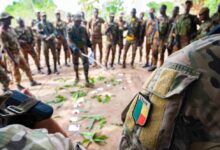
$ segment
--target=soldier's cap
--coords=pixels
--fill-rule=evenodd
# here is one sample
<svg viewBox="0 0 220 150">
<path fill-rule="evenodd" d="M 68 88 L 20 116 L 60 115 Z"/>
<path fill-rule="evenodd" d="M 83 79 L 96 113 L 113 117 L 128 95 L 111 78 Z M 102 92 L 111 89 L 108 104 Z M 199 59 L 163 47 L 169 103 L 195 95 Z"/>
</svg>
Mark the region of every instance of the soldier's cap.
<svg viewBox="0 0 220 150">
<path fill-rule="evenodd" d="M 109 15 L 110 17 L 114 17 L 116 15 L 114 13 L 110 13 Z"/>
<path fill-rule="evenodd" d="M 150 8 L 149 13 L 155 13 L 155 9 L 154 8 Z"/>
<path fill-rule="evenodd" d="M 82 19 L 82 15 L 79 13 L 78 13 L 74 15 L 74 21 L 81 21 Z"/>
<path fill-rule="evenodd" d="M 16 16 L 16 21 L 19 22 L 23 21 L 23 20 L 19 15 L 17 18 Z"/>
<path fill-rule="evenodd" d="M 186 0 L 185 3 L 185 4 L 190 3 L 192 6 L 193 2 L 192 0 Z"/>
<path fill-rule="evenodd" d="M 60 10 L 56 10 L 55 13 L 56 14 L 61 14 Z"/>
<path fill-rule="evenodd" d="M 46 12 L 41 12 L 41 16 L 47 16 Z"/>
<path fill-rule="evenodd" d="M 8 19 L 10 19 L 14 18 L 14 17 L 10 15 L 10 14 L 6 12 L 2 12 L 1 14 L 0 12 L 0 21 Z"/>
<path fill-rule="evenodd" d="M 204 7 L 200 9 L 199 14 L 199 15 L 208 14 L 209 14 L 209 8 L 208 7 Z"/>
<path fill-rule="evenodd" d="M 72 14 L 68 12 L 67 15 L 67 17 L 71 17 L 72 15 Z"/>
</svg>

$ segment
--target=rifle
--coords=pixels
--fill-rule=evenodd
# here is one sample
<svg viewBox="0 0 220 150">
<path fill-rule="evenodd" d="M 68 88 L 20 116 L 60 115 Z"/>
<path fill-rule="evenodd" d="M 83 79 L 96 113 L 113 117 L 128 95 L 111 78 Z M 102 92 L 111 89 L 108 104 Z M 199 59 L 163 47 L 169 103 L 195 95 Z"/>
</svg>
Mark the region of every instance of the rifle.
<svg viewBox="0 0 220 150">
<path fill-rule="evenodd" d="M 159 21 L 156 19 L 155 18 L 156 23 L 154 29 L 153 30 L 152 37 L 151 41 L 153 41 L 153 39 L 157 31 L 159 34 Z M 159 42 L 159 37 L 158 40 Z"/>
</svg>

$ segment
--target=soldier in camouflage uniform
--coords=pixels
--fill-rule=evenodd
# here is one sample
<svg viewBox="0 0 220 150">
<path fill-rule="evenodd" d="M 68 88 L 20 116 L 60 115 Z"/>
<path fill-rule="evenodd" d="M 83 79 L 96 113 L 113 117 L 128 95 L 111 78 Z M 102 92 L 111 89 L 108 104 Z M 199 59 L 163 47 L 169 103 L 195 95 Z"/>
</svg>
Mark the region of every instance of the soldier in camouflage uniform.
<svg viewBox="0 0 220 150">
<path fill-rule="evenodd" d="M 143 53 L 142 49 L 143 51 L 143 45 L 145 36 L 146 24 L 146 20 L 144 20 L 144 14 L 145 16 L 144 12 L 141 12 L 140 15 L 139 19 L 140 23 L 140 28 L 141 26 L 140 33 L 140 37 L 138 43 L 139 41 L 138 46 L 138 48 L 137 48 L 139 51 L 140 58 L 139 61 L 142 62 L 142 57 Z"/>
<path fill-rule="evenodd" d="M 124 49 L 123 62 L 123 68 L 126 68 L 126 60 L 128 51 L 131 46 L 132 46 L 132 57 L 131 64 L 132 68 L 134 68 L 134 64 L 136 53 L 137 48 L 140 37 L 140 31 L 141 27 L 140 27 L 141 25 L 139 20 L 136 16 L 136 10 L 134 7 L 131 12 L 131 16 L 130 20 L 127 24 L 127 27 L 126 28 L 128 31 L 126 38 L 126 41 Z"/>
<path fill-rule="evenodd" d="M 155 29 L 156 25 L 156 21 L 155 10 L 154 8 L 150 8 L 149 14 L 149 18 L 147 19 L 146 26 L 146 64 L 143 66 L 144 68 L 149 67 L 150 63 L 149 65 L 149 56 L 151 48 L 151 46 L 153 43 L 153 37 L 155 33 L 156 27 Z"/>
<path fill-rule="evenodd" d="M 211 18 L 213 23 L 213 27 L 214 27 L 220 24 L 220 4 L 219 2 L 218 8 L 216 14 L 215 12 Z"/>
<path fill-rule="evenodd" d="M 179 16 L 179 7 L 177 6 L 175 6 L 173 10 L 172 17 L 170 18 L 169 25 L 169 34 L 168 41 L 167 45 L 168 55 L 171 55 L 173 52 L 173 48 L 175 44 L 175 35 L 176 21 L 178 20 Z"/>
<path fill-rule="evenodd" d="M 57 55 L 57 59 L 59 66 L 60 64 L 60 56 L 61 50 L 63 47 L 65 58 L 65 66 L 68 66 L 69 68 L 68 59 L 70 59 L 70 54 L 67 43 L 66 36 L 67 36 L 66 33 L 67 26 L 66 22 L 65 22 L 61 19 L 61 15 L 60 11 L 56 11 L 56 21 L 54 25 L 55 29 L 56 43 Z"/>
<path fill-rule="evenodd" d="M 23 19 L 19 17 L 16 20 L 18 25 L 15 29 L 15 31 L 18 37 L 18 41 L 20 45 L 21 51 L 22 52 L 25 59 L 28 64 L 29 64 L 28 57 L 28 53 L 32 57 L 35 63 L 35 64 L 37 67 L 39 74 L 41 71 L 41 69 L 39 61 L 37 54 L 34 49 L 34 36 L 31 28 L 30 27 L 26 27 Z"/>
<path fill-rule="evenodd" d="M 12 16 L 5 12 L 2 12 L 0 15 L 0 44 L 1 50 L 3 50 L 5 51 L 7 55 L 12 68 L 12 73 L 16 81 L 16 83 L 19 90 L 24 89 L 24 87 L 20 85 L 21 79 L 21 75 L 19 69 L 22 69 L 26 74 L 30 81 L 32 87 L 33 86 L 40 85 L 33 79 L 31 71 L 28 65 L 20 53 L 20 47 L 19 43 L 17 39 L 17 36 L 13 28 L 10 27 L 11 23 Z"/>
<path fill-rule="evenodd" d="M 115 17 L 113 13 L 110 13 L 109 19 L 111 20 L 104 26 L 106 26 L 105 33 L 107 37 L 106 46 L 106 54 L 105 63 L 105 67 L 108 68 L 108 62 L 110 51 L 112 54 L 111 61 L 110 65 L 111 69 L 114 69 L 113 65 L 114 65 L 115 54 L 116 50 L 116 44 L 118 40 L 118 37 L 119 29 L 118 25 L 114 20 Z"/>
<path fill-rule="evenodd" d="M 160 59 L 159 65 L 162 65 L 164 61 L 164 54 L 166 49 L 166 45 L 168 36 L 169 28 L 169 18 L 166 14 L 167 5 L 162 5 L 160 9 L 160 13 L 161 15 L 156 22 L 156 31 L 153 38 L 152 53 L 152 66 L 147 70 L 150 71 L 154 71 L 156 68 L 157 67 L 158 55 L 158 53 L 160 57 L 159 61 Z"/>
<path fill-rule="evenodd" d="M 102 50 L 103 46 L 102 39 L 102 23 L 103 25 L 105 21 L 101 18 L 99 16 L 99 11 L 100 10 L 96 9 L 94 11 L 94 17 L 92 18 L 91 19 L 88 23 L 88 30 L 91 36 L 91 40 L 93 45 L 94 55 L 95 60 L 96 58 L 96 45 L 98 45 L 100 54 L 99 62 L 102 64 L 103 51 Z M 95 65 L 96 67 L 96 62 Z"/>
<path fill-rule="evenodd" d="M 38 25 L 41 21 L 41 12 L 39 11 L 37 11 L 36 14 L 37 19 L 35 24 L 33 28 L 31 29 L 35 29 L 32 31 L 34 31 L 35 43 L 37 53 L 38 57 L 38 60 L 40 63 L 41 59 L 41 45 L 42 43 L 41 38 L 38 32 L 37 31 Z"/>
<path fill-rule="evenodd" d="M 219 99 L 220 93 L 220 71 L 219 67 L 220 61 L 220 34 L 215 35 L 206 37 L 194 42 L 186 47 L 170 56 L 165 62 L 162 67 L 158 68 L 148 79 L 141 90 L 130 103 L 123 113 L 122 119 L 125 121 L 122 139 L 120 145 L 120 150 L 220 150 L 220 130 L 219 126 L 220 120 L 220 111 L 219 107 L 220 103 Z"/>
<path fill-rule="evenodd" d="M 51 22 L 47 21 L 47 17 L 46 13 L 43 12 L 41 15 L 41 21 L 38 25 L 38 32 L 40 33 L 43 45 L 43 47 L 45 59 L 46 64 L 48 71 L 47 73 L 48 75 L 52 73 L 51 70 L 49 60 L 49 51 L 50 49 L 53 57 L 54 73 L 58 74 L 59 73 L 57 69 L 57 54 L 55 44 L 55 30 L 53 24 Z"/>
<path fill-rule="evenodd" d="M 6 72 L 5 71 L 1 66 L 0 64 L 0 82 L 1 82 L 3 86 L 3 90 L 6 91 L 9 89 L 9 85 L 10 81 L 9 77 L 8 77 Z"/>
<path fill-rule="evenodd" d="M 199 22 L 198 18 L 194 15 L 190 14 L 190 11 L 193 5 L 193 4 L 192 0 L 186 0 L 185 5 L 185 13 L 179 16 L 179 17 L 176 23 L 175 38 L 176 42 L 175 43 L 174 50 L 177 51 L 182 48 L 188 45 L 192 39 L 194 39 L 197 33 L 197 24 L 199 24 Z"/>
<path fill-rule="evenodd" d="M 207 34 L 210 30 L 213 24 L 212 25 L 212 21 L 209 15 L 209 9 L 208 7 L 204 7 L 200 10 L 199 14 L 199 18 L 201 22 L 201 24 L 199 29 L 197 33 L 196 39 L 199 39 L 207 35 Z"/>
<path fill-rule="evenodd" d="M 126 21 L 124 21 L 124 13 L 122 13 L 124 12 L 120 13 L 119 19 L 117 23 L 118 23 L 119 28 L 118 35 L 118 39 L 117 44 L 119 48 L 118 57 L 118 64 L 122 63 L 120 62 L 121 58 L 122 51 L 124 46 L 124 37 L 123 35 L 126 24 Z"/>
<path fill-rule="evenodd" d="M 90 87 L 91 85 L 89 82 L 89 63 L 88 58 L 82 55 L 82 53 L 86 55 L 88 54 L 87 49 L 87 47 L 91 47 L 92 46 L 90 41 L 89 38 L 86 28 L 81 25 L 82 17 L 81 19 L 81 14 L 76 14 L 74 20 L 74 25 L 70 28 L 68 28 L 68 43 L 70 48 L 72 52 L 73 59 L 74 69 L 76 76 L 75 83 L 76 85 L 79 81 L 79 58 L 81 58 L 83 63 L 84 72 L 86 83 L 86 87 Z"/>
</svg>

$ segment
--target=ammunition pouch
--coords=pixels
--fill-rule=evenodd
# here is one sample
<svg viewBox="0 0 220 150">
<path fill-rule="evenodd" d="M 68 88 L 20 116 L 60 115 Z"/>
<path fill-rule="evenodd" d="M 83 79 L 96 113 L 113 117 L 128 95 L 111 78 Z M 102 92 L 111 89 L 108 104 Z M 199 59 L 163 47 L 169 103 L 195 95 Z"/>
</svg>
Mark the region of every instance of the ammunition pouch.
<svg viewBox="0 0 220 150">
<path fill-rule="evenodd" d="M 0 97 L 3 101 L 0 107 L 0 127 L 2 127 L 13 124 L 20 124 L 30 128 L 32 128 L 35 124 L 37 122 L 50 118 L 53 113 L 53 108 L 50 106 L 41 102 L 42 101 L 37 100 L 32 97 L 26 95 L 17 91 L 10 91 L 5 94 L 5 95 Z"/>
</svg>

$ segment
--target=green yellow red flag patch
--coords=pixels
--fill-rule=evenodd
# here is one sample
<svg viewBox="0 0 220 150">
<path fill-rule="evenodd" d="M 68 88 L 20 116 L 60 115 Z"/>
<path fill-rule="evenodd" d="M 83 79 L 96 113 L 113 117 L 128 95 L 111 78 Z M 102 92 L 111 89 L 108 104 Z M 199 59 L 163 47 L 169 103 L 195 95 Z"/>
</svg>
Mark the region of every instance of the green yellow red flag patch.
<svg viewBox="0 0 220 150">
<path fill-rule="evenodd" d="M 151 104 L 149 100 L 148 100 L 143 96 L 140 93 L 136 96 L 137 100 L 137 101 L 133 111 L 133 119 L 134 119 L 136 124 L 142 126 L 144 126 L 146 124 L 149 114 L 151 106 Z"/>
</svg>

